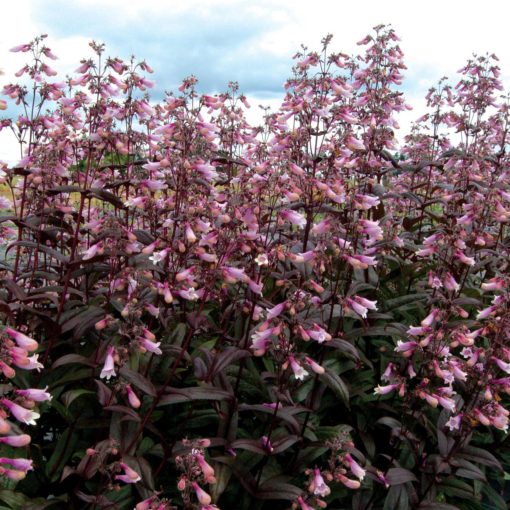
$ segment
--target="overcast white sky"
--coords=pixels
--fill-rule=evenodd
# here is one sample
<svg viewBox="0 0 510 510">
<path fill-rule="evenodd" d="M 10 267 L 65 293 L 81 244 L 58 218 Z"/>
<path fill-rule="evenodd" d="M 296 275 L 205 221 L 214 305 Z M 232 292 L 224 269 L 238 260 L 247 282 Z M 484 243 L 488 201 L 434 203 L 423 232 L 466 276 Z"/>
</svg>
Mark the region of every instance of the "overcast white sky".
<svg viewBox="0 0 510 510">
<path fill-rule="evenodd" d="M 331 49 L 348 53 L 360 51 L 355 44 L 380 23 L 391 24 L 400 37 L 408 68 L 403 87 L 408 101 L 415 110 L 399 120 L 403 130 L 423 112 L 425 92 L 445 74 L 456 84 L 456 72 L 472 54 L 496 53 L 500 59 L 503 81 L 507 88 L 510 81 L 510 55 L 509 32 L 510 2 L 503 0 L 365 0 L 361 2 L 338 0 L 104 0 L 17 0 L 1 3 L 0 66 L 6 74 L 0 78 L 0 85 L 14 81 L 13 74 L 24 65 L 25 54 L 8 53 L 12 46 L 30 41 L 36 35 L 48 33 L 48 45 L 60 58 L 54 65 L 62 78 L 76 68 L 80 59 L 91 55 L 88 43 L 92 39 L 106 43 L 107 55 L 127 58 L 132 54 L 145 59 L 155 70 L 153 77 L 157 82 L 156 97 L 163 97 L 163 90 L 175 90 L 184 76 L 194 74 L 199 78 L 202 92 L 214 93 L 224 90 L 229 81 L 236 80 L 253 105 L 268 104 L 275 106 L 283 95 L 282 85 L 290 73 L 292 55 L 304 44 L 314 49 L 319 47 L 321 38 L 331 32 L 334 36 Z M 0 160 L 14 162 L 17 158 L 7 132 L 0 133 Z"/>
</svg>

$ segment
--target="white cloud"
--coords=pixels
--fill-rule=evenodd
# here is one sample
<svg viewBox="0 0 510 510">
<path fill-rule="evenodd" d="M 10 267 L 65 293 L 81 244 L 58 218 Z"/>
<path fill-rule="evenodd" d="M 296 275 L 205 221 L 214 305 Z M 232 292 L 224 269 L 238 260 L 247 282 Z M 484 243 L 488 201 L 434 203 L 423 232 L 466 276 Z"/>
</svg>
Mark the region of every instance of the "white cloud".
<svg viewBox="0 0 510 510">
<path fill-rule="evenodd" d="M 80 59 L 91 55 L 88 44 L 92 33 L 106 43 L 109 51 L 126 57 L 140 45 L 148 62 L 160 62 L 162 69 L 156 68 L 156 78 L 178 82 L 187 71 L 182 55 L 193 56 L 192 62 L 200 63 L 201 68 L 191 71 L 200 76 L 202 83 L 220 85 L 229 81 L 231 73 L 249 93 L 253 115 L 258 103 L 267 103 L 268 99 L 254 97 L 253 90 L 263 90 L 264 79 L 273 84 L 268 89 L 274 92 L 280 81 L 280 74 L 292 66 L 291 56 L 304 44 L 314 49 L 319 47 L 321 38 L 330 33 L 334 34 L 332 50 L 355 54 L 361 49 L 355 44 L 379 23 L 390 23 L 400 37 L 408 68 L 405 83 L 407 100 L 415 107 L 414 111 L 399 117 L 403 130 L 409 126 L 410 120 L 420 116 L 424 107 L 423 95 L 444 75 L 449 75 L 455 85 L 455 73 L 473 53 L 494 52 L 499 56 L 503 82 L 510 83 L 510 46 L 507 41 L 507 21 L 510 10 L 506 3 L 498 0 L 429 0 L 422 2 L 403 0 L 366 0 L 362 3 L 327 0 L 258 0 L 189 0 L 182 2 L 171 0 L 154 0 L 142 2 L 119 0 L 68 0 L 65 4 L 48 0 L 18 0 L 2 13 L 2 30 L 0 34 L 0 66 L 7 75 L 0 78 L 0 85 L 12 80 L 12 76 L 25 62 L 19 55 L 7 52 L 10 47 L 30 40 L 42 33 L 49 33 L 48 43 L 59 57 L 56 67 L 61 78 L 76 68 Z M 0 158 L 6 159 L 11 152 L 4 131 L 0 136 Z M 169 77 L 164 74 L 166 67 L 179 75 Z M 167 26 L 170 22 L 177 23 L 180 30 L 176 34 L 173 26 Z M 277 100 L 271 99 L 272 106 L 276 106 Z M 160 83 L 163 89 L 170 83 Z M 244 25 L 250 33 L 244 34 Z M 65 6 L 60 12 L 58 5 Z"/>
</svg>

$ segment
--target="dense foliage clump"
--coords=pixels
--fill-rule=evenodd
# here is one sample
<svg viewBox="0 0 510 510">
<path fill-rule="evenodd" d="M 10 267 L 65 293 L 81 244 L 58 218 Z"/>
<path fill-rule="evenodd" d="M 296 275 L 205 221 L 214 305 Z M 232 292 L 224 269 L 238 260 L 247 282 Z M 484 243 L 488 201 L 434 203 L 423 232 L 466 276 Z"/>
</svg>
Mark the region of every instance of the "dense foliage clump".
<svg viewBox="0 0 510 510">
<path fill-rule="evenodd" d="M 399 90 L 405 68 L 395 32 L 382 25 L 360 42 L 365 52 L 357 57 L 331 52 L 329 35 L 318 53 L 301 49 L 279 111 L 265 114 L 263 127 L 250 127 L 243 114 L 249 103 L 232 82 L 225 94 L 198 95 L 194 76 L 158 103 L 149 100 L 149 64 L 104 57 L 104 46 L 91 43 L 96 58 L 82 61 L 74 77 L 58 83 L 48 62 L 56 58 L 41 37 L 12 49 L 34 56 L 17 74 L 24 82 L 5 86 L 3 92 L 23 110 L 18 120 L 0 120 L 2 129 L 12 129 L 22 148 L 21 162 L 12 167 L 3 164 L 0 230 L 4 251 L 0 265 L 0 372 L 0 463 L 2 508 L 61 509 L 319 509 L 507 509 L 510 454 L 508 439 L 510 379 L 510 162 L 507 152 L 509 114 L 494 56 L 476 57 L 460 70 L 460 82 L 453 88 L 444 80 L 426 96 L 429 112 L 418 120 L 400 146 L 395 139 L 398 112 L 409 108 Z"/>
</svg>

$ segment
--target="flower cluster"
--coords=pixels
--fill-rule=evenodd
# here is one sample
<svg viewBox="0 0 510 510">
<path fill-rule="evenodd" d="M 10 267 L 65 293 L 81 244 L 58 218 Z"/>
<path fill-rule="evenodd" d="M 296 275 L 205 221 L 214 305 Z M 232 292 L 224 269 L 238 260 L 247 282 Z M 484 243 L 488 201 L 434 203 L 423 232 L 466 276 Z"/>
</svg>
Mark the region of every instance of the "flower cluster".
<svg viewBox="0 0 510 510">
<path fill-rule="evenodd" d="M 398 37 L 390 27 L 379 26 L 359 43 L 359 56 L 331 52 L 331 36 L 324 37 L 320 51 L 299 50 L 279 109 L 264 112 L 262 126 L 250 126 L 245 115 L 250 103 L 233 81 L 222 94 L 200 94 L 194 75 L 158 102 L 149 97 L 151 67 L 144 61 L 107 58 L 104 45 L 91 42 L 92 58 L 82 60 L 73 75 L 59 82 L 45 35 L 12 50 L 33 57 L 16 75 L 20 82 L 4 85 L 0 109 L 14 102 L 21 112 L 17 120 L 0 120 L 0 129 L 11 129 L 23 151 L 15 166 L 0 164 L 0 240 L 7 246 L 0 267 L 0 319 L 11 326 L 1 331 L 0 368 L 5 380 L 0 401 L 1 474 L 19 480 L 33 467 L 7 450 L 31 442 L 23 429 L 40 417 L 33 439 L 41 468 L 31 479 L 33 494 L 71 506 L 136 506 L 136 510 L 273 508 L 284 500 L 297 509 L 354 506 L 361 508 L 429 508 L 446 503 L 463 508 L 460 493 L 493 500 L 497 483 L 503 488 L 505 478 L 497 469 L 509 463 L 504 449 L 491 456 L 489 445 L 501 445 L 508 430 L 510 385 L 509 286 L 510 157 L 506 154 L 509 110 L 494 56 L 474 57 L 460 71 L 461 79 L 454 88 L 444 79 L 426 95 L 429 111 L 417 121 L 398 148 L 398 114 L 410 108 L 399 89 L 406 69 Z M 462 490 L 451 484 L 453 476 L 463 478 Z"/>
<path fill-rule="evenodd" d="M 39 403 L 51 400 L 51 396 L 46 389 L 18 388 L 11 382 L 3 385 L 0 414 L 0 444 L 15 448 L 27 447 L 31 441 L 31 436 L 22 432 L 20 426 L 11 421 L 15 420 L 23 425 L 36 425 L 36 420 L 41 416 L 35 409 Z M 43 366 L 38 360 L 38 354 L 28 355 L 38 349 L 39 345 L 34 339 L 8 326 L 0 334 L 0 367 L 4 377 L 8 381 L 12 381 L 16 376 L 16 369 L 40 371 Z M 33 469 L 31 460 L 17 457 L 13 458 L 0 457 L 0 474 L 13 480 L 20 480 L 26 477 L 27 472 Z"/>
</svg>

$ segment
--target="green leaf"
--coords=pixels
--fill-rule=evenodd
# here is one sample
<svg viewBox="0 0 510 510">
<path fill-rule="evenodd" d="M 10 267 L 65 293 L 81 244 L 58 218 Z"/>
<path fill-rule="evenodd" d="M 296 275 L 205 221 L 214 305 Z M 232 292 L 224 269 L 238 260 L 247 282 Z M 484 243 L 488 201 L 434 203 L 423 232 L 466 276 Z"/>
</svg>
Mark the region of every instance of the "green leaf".
<svg viewBox="0 0 510 510">
<path fill-rule="evenodd" d="M 279 499 L 294 501 L 298 496 L 302 495 L 303 491 L 302 489 L 293 485 L 284 482 L 269 480 L 260 486 L 254 495 L 258 498 L 263 499 L 274 499 L 281 500 Z"/>
<path fill-rule="evenodd" d="M 162 396 L 158 404 L 160 406 L 198 400 L 214 400 L 219 401 L 232 399 L 232 395 L 228 392 L 211 386 L 212 387 L 171 388 L 167 388 L 168 393 Z"/>
<path fill-rule="evenodd" d="M 409 510 L 409 499 L 406 487 L 402 485 L 396 485 L 389 488 L 388 493 L 385 499 L 383 510 Z"/>
<path fill-rule="evenodd" d="M 55 361 L 52 366 L 53 369 L 68 364 L 77 364 L 86 365 L 91 367 L 95 367 L 97 365 L 89 359 L 81 355 L 75 354 L 69 354 L 62 356 Z"/>
<path fill-rule="evenodd" d="M 460 510 L 459 507 L 450 504 L 434 502 L 430 501 L 423 501 L 418 508 L 418 510 Z"/>
<path fill-rule="evenodd" d="M 408 470 L 403 468 L 398 467 L 396 468 L 390 468 L 386 475 L 386 479 L 389 485 L 392 486 L 402 484 L 409 482 L 414 482 L 418 481 L 416 477 L 412 472 Z"/>
<path fill-rule="evenodd" d="M 46 473 L 48 477 L 53 482 L 57 481 L 60 477 L 62 471 L 66 463 L 74 453 L 78 437 L 69 427 L 64 432 L 58 439 L 56 443 L 55 449 L 52 454 L 46 465 Z"/>
<path fill-rule="evenodd" d="M 95 392 L 89 390 L 81 389 L 74 390 L 69 390 L 62 394 L 61 399 L 65 406 L 68 408 L 71 406 L 72 402 L 81 397 L 85 395 L 95 395 Z"/>
<path fill-rule="evenodd" d="M 26 501 L 26 496 L 20 493 L 11 490 L 1 489 L 0 492 L 0 500 L 7 504 L 10 508 L 15 509 L 21 509 Z"/>
<path fill-rule="evenodd" d="M 501 465 L 501 464 L 492 453 L 484 449 L 468 445 L 462 448 L 456 456 L 458 458 L 463 458 L 490 467 L 492 467 L 500 471 L 504 470 Z"/>
<path fill-rule="evenodd" d="M 151 381 L 139 373 L 134 371 L 130 369 L 124 365 L 119 370 L 119 374 L 129 382 L 131 383 L 151 397 L 156 397 L 157 393 L 156 389 Z"/>
<path fill-rule="evenodd" d="M 326 368 L 325 372 L 319 375 L 319 379 L 327 386 L 332 389 L 336 396 L 340 398 L 346 407 L 349 407 L 349 390 L 346 384 L 337 374 Z"/>
<path fill-rule="evenodd" d="M 482 484 L 482 493 L 485 497 L 487 501 L 483 500 L 484 510 L 508 510 L 508 503 L 503 499 L 501 495 L 496 492 L 489 484 Z"/>
</svg>

